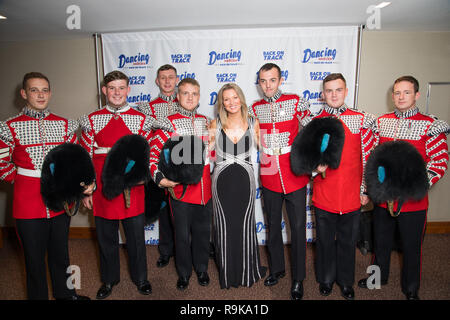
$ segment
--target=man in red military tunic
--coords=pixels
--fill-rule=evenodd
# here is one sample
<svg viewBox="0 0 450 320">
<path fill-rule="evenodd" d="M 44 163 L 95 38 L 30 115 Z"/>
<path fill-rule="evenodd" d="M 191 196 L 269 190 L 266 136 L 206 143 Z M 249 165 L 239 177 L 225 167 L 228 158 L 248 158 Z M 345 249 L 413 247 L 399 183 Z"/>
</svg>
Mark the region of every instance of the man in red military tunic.
<svg viewBox="0 0 450 320">
<path fill-rule="evenodd" d="M 112 71 L 105 76 L 102 91 L 106 98 L 108 105 L 79 119 L 82 130 L 80 144 L 91 154 L 96 172 L 97 189 L 92 196 L 84 199 L 85 206 L 93 210 L 100 253 L 100 264 L 102 285 L 97 294 L 97 299 L 103 299 L 111 294 L 113 286 L 117 284 L 120 280 L 119 240 L 118 235 L 119 221 L 123 225 L 127 243 L 127 248 L 130 267 L 131 278 L 140 293 L 146 295 L 150 294 L 152 289 L 147 277 L 147 266 L 144 227 L 144 184 L 130 188 L 130 207 L 126 208 L 123 194 L 111 200 L 106 199 L 102 192 L 102 172 L 107 154 L 113 145 L 123 136 L 133 134 L 141 135 L 148 139 L 152 124 L 155 120 L 128 106 L 127 97 L 130 90 L 128 77 L 120 71 Z"/>
<path fill-rule="evenodd" d="M 285 276 L 284 251 L 281 229 L 282 205 L 284 200 L 291 228 L 291 253 L 292 275 L 291 298 L 296 300 L 303 298 L 303 281 L 305 277 L 306 241 L 306 186 L 309 181 L 309 175 L 296 176 L 292 171 L 290 164 L 290 148 L 300 128 L 299 123 L 310 114 L 309 103 L 296 95 L 290 94 L 282 94 L 278 87 L 282 84 L 281 71 L 277 65 L 269 63 L 262 66 L 259 72 L 259 84 L 264 94 L 264 98 L 251 106 L 250 111 L 260 121 L 260 126 L 262 149 L 260 172 L 263 193 L 264 207 L 267 217 L 269 228 L 269 237 L 267 242 L 269 253 L 269 262 L 270 274 L 263 283 L 268 287 L 277 284 L 279 279 Z"/>
<path fill-rule="evenodd" d="M 345 79 L 341 73 L 332 73 L 323 80 L 323 94 L 326 104 L 316 117 L 337 117 L 342 123 L 345 134 L 345 138 L 339 167 L 335 169 L 319 166 L 318 171 L 323 173 L 326 169 L 326 176 L 318 175 L 314 177 L 313 194 L 312 201 L 314 206 L 316 226 L 316 276 L 319 283 L 319 291 L 321 295 L 327 296 L 331 293 L 334 282 L 339 285 L 343 297 L 350 300 L 354 299 L 355 250 L 359 227 L 360 206 L 367 204 L 369 200 L 366 194 L 363 179 L 364 166 L 375 141 L 372 129 L 375 119 L 373 115 L 348 108 L 345 103 L 348 90 Z"/>
<path fill-rule="evenodd" d="M 47 108 L 51 96 L 50 83 L 46 76 L 37 72 L 30 72 L 25 75 L 20 93 L 26 104 L 20 114 L 5 121 L 0 122 L 0 179 L 14 184 L 13 210 L 13 216 L 16 220 L 17 232 L 24 250 L 27 279 L 27 289 L 28 299 L 48 300 L 47 273 L 45 259 L 47 253 L 54 298 L 72 300 L 89 299 L 86 297 L 78 296 L 73 288 L 68 288 L 67 279 L 70 274 L 66 273 L 69 266 L 68 237 L 70 222 L 70 216 L 66 215 L 64 211 L 54 212 L 45 206 L 40 191 L 41 171 L 45 156 L 55 147 L 67 142 L 76 143 L 76 137 L 75 133 L 78 126 L 77 122 L 56 115 Z"/>
<path fill-rule="evenodd" d="M 429 183 L 430 187 L 442 178 L 448 166 L 448 148 L 446 136 L 450 131 L 450 126 L 445 121 L 439 120 L 434 116 L 421 113 L 416 105 L 417 100 L 420 96 L 418 80 L 411 76 L 403 76 L 394 81 L 392 96 L 395 106 L 395 110 L 379 117 L 376 122 L 375 132 L 379 144 L 395 140 L 407 141 L 415 147 L 425 160 Z M 422 199 L 409 201 L 402 204 L 400 216 L 392 217 L 384 204 L 376 204 L 373 215 L 374 235 L 374 264 L 379 266 L 381 270 L 381 285 L 387 284 L 389 275 L 390 263 L 390 258 L 394 237 L 395 227 L 398 225 L 402 246 L 403 258 L 401 282 L 401 288 L 407 300 L 419 300 L 418 291 L 420 286 L 422 245 L 427 217 L 428 201 L 428 195 Z M 363 279 L 358 282 L 359 287 L 367 288 L 367 279 Z M 394 210 L 397 210 L 397 203 L 394 203 Z"/>
<path fill-rule="evenodd" d="M 166 178 L 162 172 L 158 170 L 159 157 L 164 144 L 172 136 L 194 135 L 200 137 L 206 145 L 208 141 L 208 118 L 196 112 L 199 105 L 200 93 L 200 86 L 195 79 L 186 78 L 179 82 L 177 95 L 180 106 L 177 113 L 170 115 L 166 118 L 167 124 L 173 127 L 173 133 L 162 130 L 157 130 L 151 143 L 150 167 L 152 178 L 159 187 L 173 188 L 176 199 L 170 198 L 170 204 L 175 233 L 175 262 L 178 275 L 177 288 L 182 291 L 188 287 L 193 265 L 200 285 L 205 286 L 209 284 L 209 277 L 207 272 L 209 257 L 209 246 L 212 210 L 211 205 L 211 183 L 209 159 L 207 155 L 202 177 L 200 183 L 188 185 L 184 197 L 180 198 L 183 193 L 183 186 L 176 181 L 172 181 Z"/>
<path fill-rule="evenodd" d="M 139 105 L 137 110 L 156 119 L 164 119 L 168 116 L 177 112 L 178 106 L 178 100 L 176 96 L 176 86 L 178 82 L 178 78 L 176 68 L 167 64 L 160 67 L 157 72 L 157 77 L 155 81 L 160 90 L 160 94 L 150 102 Z M 169 263 L 170 257 L 174 255 L 174 233 L 170 215 L 170 211 L 167 204 L 163 209 L 159 216 L 159 241 L 158 248 L 160 252 L 160 256 L 156 262 L 157 267 L 164 267 Z M 147 191 L 148 192 L 154 191 L 154 188 L 149 185 Z M 149 181 L 147 184 L 155 184 L 153 181 Z M 160 191 L 164 193 L 164 189 Z"/>
<path fill-rule="evenodd" d="M 138 110 L 145 114 L 157 119 L 162 119 L 172 114 L 176 113 L 178 106 L 178 101 L 176 93 L 176 87 L 178 80 L 177 72 L 176 68 L 171 65 L 166 64 L 160 67 L 157 72 L 157 76 L 155 82 L 160 90 L 158 97 L 147 103 L 140 104 L 138 107 Z"/>
</svg>

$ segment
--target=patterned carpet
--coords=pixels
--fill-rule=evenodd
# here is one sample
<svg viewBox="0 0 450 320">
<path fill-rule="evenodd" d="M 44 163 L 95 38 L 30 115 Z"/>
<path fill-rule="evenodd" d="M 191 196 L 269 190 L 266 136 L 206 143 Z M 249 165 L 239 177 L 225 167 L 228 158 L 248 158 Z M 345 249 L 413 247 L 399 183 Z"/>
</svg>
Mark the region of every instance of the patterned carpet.
<svg viewBox="0 0 450 320">
<path fill-rule="evenodd" d="M 211 282 L 206 288 L 198 285 L 195 272 L 191 278 L 189 287 L 183 293 L 176 289 L 177 277 L 173 258 L 165 268 L 160 269 L 154 266 L 159 255 L 156 246 L 147 246 L 147 255 L 149 279 L 153 287 L 153 293 L 147 297 L 139 294 L 130 279 L 125 248 L 120 248 L 121 266 L 121 281 L 113 290 L 112 295 L 105 300 L 286 300 L 290 299 L 290 269 L 286 270 L 287 275 L 276 285 L 272 287 L 264 287 L 262 279 L 250 288 L 242 288 L 220 289 L 218 281 L 218 274 L 214 261 L 210 258 L 209 271 Z M 419 295 L 422 300 L 450 300 L 450 234 L 426 234 L 423 247 L 422 279 Z M 18 241 L 14 238 L 4 239 L 4 244 L 0 251 L 0 300 L 21 300 L 26 299 L 25 271 L 22 250 Z M 94 299 L 97 291 L 100 286 L 98 250 L 96 240 L 86 239 L 71 239 L 69 245 L 70 250 L 71 264 L 80 266 L 81 275 L 81 289 L 77 290 L 79 294 L 88 296 Z M 371 254 L 365 256 L 357 249 L 356 258 L 355 300 L 405 300 L 400 288 L 400 276 L 401 254 L 395 251 L 392 254 L 392 259 L 389 283 L 378 290 L 365 290 L 357 287 L 356 282 L 363 277 L 367 277 L 366 270 L 371 261 Z M 308 243 L 307 250 L 307 276 L 304 282 L 304 300 L 345 300 L 341 297 L 339 288 L 335 285 L 330 296 L 324 298 L 319 294 L 314 272 L 314 246 Z M 262 264 L 267 267 L 267 256 L 266 247 L 260 246 Z M 285 246 L 286 266 L 289 266 L 289 246 Z"/>
</svg>

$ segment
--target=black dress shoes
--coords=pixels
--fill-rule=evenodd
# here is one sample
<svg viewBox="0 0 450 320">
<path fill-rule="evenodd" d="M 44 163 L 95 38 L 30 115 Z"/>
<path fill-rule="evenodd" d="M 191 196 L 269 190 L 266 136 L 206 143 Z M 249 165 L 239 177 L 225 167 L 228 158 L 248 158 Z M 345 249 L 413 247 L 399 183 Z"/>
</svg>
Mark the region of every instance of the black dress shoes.
<svg viewBox="0 0 450 320">
<path fill-rule="evenodd" d="M 341 295 L 347 300 L 354 300 L 355 294 L 354 295 L 354 290 L 352 286 L 340 286 L 341 291 Z"/>
<path fill-rule="evenodd" d="M 162 268 L 168 265 L 171 256 L 164 255 L 160 255 L 159 259 L 157 261 L 156 265 L 158 268 Z"/>
<path fill-rule="evenodd" d="M 103 283 L 99 290 L 98 291 L 96 297 L 96 299 L 100 299 L 98 300 L 104 299 L 109 296 L 112 292 L 112 289 L 115 284 L 107 283 Z"/>
<path fill-rule="evenodd" d="M 264 284 L 266 286 L 272 286 L 278 283 L 279 279 L 283 278 L 285 275 L 285 271 L 280 271 L 282 272 L 276 272 L 278 273 L 271 274 L 265 279 Z"/>
<path fill-rule="evenodd" d="M 179 277 L 176 285 L 177 289 L 183 291 L 188 287 L 189 283 L 189 277 Z"/>
<path fill-rule="evenodd" d="M 406 300 L 420 300 L 419 296 L 418 296 L 417 292 L 408 292 L 405 294 Z"/>
<path fill-rule="evenodd" d="M 303 292 L 304 293 L 302 281 L 293 281 L 291 288 L 291 299 L 294 300 L 301 300 L 303 296 Z"/>
<path fill-rule="evenodd" d="M 68 301 L 83 300 L 91 300 L 90 298 L 86 296 L 83 296 L 76 294 L 73 295 L 65 298 L 58 298 L 55 300 L 64 300 Z"/>
<path fill-rule="evenodd" d="M 152 292 L 152 287 L 149 281 L 147 280 L 145 280 L 137 285 L 138 292 L 143 295 L 150 295 Z"/>
<path fill-rule="evenodd" d="M 198 283 L 202 286 L 207 286 L 209 284 L 210 280 L 207 272 L 198 272 L 197 275 L 198 279 Z"/>
<path fill-rule="evenodd" d="M 320 283 L 319 286 L 319 293 L 323 296 L 329 296 L 331 294 L 332 290 L 333 284 L 324 283 Z"/>
</svg>

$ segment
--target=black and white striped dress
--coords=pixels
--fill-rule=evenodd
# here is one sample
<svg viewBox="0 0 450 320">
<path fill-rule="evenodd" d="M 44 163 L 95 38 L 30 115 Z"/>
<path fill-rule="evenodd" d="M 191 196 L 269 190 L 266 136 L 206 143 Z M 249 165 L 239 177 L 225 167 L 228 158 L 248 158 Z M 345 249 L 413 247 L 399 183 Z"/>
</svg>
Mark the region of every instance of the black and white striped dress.
<svg viewBox="0 0 450 320">
<path fill-rule="evenodd" d="M 266 268 L 260 266 L 260 261 L 255 224 L 255 211 L 254 207 L 256 190 L 255 178 L 251 161 L 250 162 L 251 149 L 254 139 L 253 118 L 249 121 L 249 127 L 240 140 L 235 145 L 226 135 L 219 120 L 217 120 L 215 151 L 217 159 L 212 178 L 212 192 L 214 219 L 216 261 L 219 271 L 219 279 L 221 288 L 226 288 L 242 286 L 250 286 L 261 278 L 265 276 Z"/>
</svg>

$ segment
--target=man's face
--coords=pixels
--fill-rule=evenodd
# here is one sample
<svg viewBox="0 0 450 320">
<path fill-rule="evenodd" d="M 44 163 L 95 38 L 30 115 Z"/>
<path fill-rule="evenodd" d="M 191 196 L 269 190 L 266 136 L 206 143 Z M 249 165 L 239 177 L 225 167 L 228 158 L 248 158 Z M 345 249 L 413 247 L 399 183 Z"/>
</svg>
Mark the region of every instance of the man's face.
<svg viewBox="0 0 450 320">
<path fill-rule="evenodd" d="M 155 81 L 157 85 L 160 89 L 161 93 L 167 96 L 171 96 L 175 91 L 175 88 L 177 84 L 178 80 L 176 73 L 173 69 L 169 69 L 169 70 L 160 71 Z"/>
<path fill-rule="evenodd" d="M 408 81 L 402 81 L 395 84 L 392 96 L 395 106 L 400 112 L 404 112 L 415 107 L 417 99 L 421 96 L 419 92 L 415 93 L 414 90 L 414 84 Z"/>
<path fill-rule="evenodd" d="M 21 89 L 20 93 L 23 99 L 26 100 L 26 103 L 29 108 L 39 111 L 46 109 L 48 105 L 51 95 L 51 93 L 48 82 L 44 79 L 38 78 L 32 78 L 27 80 L 26 87 L 25 89 Z"/>
<path fill-rule="evenodd" d="M 199 103 L 200 97 L 200 88 L 197 86 L 187 83 L 185 83 L 185 84 L 178 88 L 178 90 L 177 97 L 180 105 L 185 109 L 191 111 L 195 109 Z"/>
<path fill-rule="evenodd" d="M 282 79 L 281 79 L 277 69 L 276 68 L 272 68 L 272 69 L 265 71 L 261 70 L 259 73 L 259 84 L 266 97 L 269 98 L 273 97 L 276 93 L 278 89 L 282 82 Z"/>
<path fill-rule="evenodd" d="M 348 87 L 347 89 L 344 80 L 339 79 L 329 81 L 324 84 L 323 93 L 324 98 L 327 105 L 333 108 L 340 108 L 345 103 L 345 99 L 348 93 Z"/>
<path fill-rule="evenodd" d="M 118 108 L 123 106 L 127 104 L 127 96 L 130 91 L 130 87 L 127 84 L 126 80 L 121 79 L 117 80 L 111 81 L 102 87 L 102 93 L 106 96 L 108 105 L 114 108 Z"/>
</svg>

